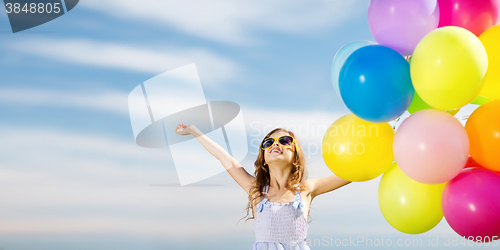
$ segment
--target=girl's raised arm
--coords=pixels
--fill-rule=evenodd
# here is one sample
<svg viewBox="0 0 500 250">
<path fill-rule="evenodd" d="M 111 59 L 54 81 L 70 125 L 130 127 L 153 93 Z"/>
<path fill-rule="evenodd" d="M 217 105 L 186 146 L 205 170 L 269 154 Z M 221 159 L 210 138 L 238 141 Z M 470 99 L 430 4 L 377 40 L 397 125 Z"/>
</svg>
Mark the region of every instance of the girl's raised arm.
<svg viewBox="0 0 500 250">
<path fill-rule="evenodd" d="M 332 175 L 327 177 L 315 179 L 307 179 L 304 184 L 310 188 L 311 190 L 311 194 L 312 198 L 313 198 L 321 194 L 327 193 L 337 189 L 350 183 L 352 181 L 348 181 L 341 178 L 335 175 Z"/>
<path fill-rule="evenodd" d="M 182 123 L 176 127 L 176 133 L 180 135 L 186 135 L 190 134 L 194 136 L 202 145 L 206 150 L 219 160 L 224 167 L 237 183 L 249 194 L 250 188 L 252 183 L 256 179 L 246 171 L 236 160 L 219 145 L 212 140 L 201 132 L 196 126 L 192 125 L 185 125 Z"/>
</svg>

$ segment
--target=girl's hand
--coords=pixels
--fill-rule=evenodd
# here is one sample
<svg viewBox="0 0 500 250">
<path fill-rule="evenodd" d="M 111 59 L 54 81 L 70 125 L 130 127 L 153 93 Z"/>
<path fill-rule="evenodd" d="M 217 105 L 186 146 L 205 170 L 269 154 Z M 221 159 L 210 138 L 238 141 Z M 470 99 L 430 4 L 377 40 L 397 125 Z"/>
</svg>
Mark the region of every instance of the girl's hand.
<svg viewBox="0 0 500 250">
<path fill-rule="evenodd" d="M 187 135 L 192 133 L 195 126 L 193 125 L 184 125 L 184 123 L 180 123 L 176 128 L 175 133 L 181 135 Z"/>
</svg>

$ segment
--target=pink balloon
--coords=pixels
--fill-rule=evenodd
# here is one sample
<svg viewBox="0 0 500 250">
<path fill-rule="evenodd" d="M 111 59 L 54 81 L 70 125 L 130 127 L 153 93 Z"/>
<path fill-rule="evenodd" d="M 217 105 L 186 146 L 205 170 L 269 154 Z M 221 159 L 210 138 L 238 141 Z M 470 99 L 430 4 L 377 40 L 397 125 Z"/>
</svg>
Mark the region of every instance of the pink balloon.
<svg viewBox="0 0 500 250">
<path fill-rule="evenodd" d="M 391 48 L 403 55 L 408 55 L 412 54 L 415 48 L 421 39 L 430 32 L 438 27 L 439 19 L 439 9 L 437 0 L 371 0 L 368 9 L 368 23 L 371 32 L 376 41 L 380 44 Z"/>
<path fill-rule="evenodd" d="M 500 17 L 500 0 L 438 0 L 440 11 L 439 27 L 448 26 L 458 26 L 466 29 L 478 36 L 486 30 L 494 25 L 498 24 Z"/>
<path fill-rule="evenodd" d="M 494 172 L 483 168 L 469 168 L 464 170 L 446 185 L 442 195 L 442 206 L 444 215 L 447 221 L 453 230 L 460 235 L 468 239 L 476 241 L 487 242 L 500 239 L 500 174 Z"/>
<path fill-rule="evenodd" d="M 402 122 L 395 135 L 393 145 L 393 149 L 396 162 L 404 173 L 415 181 L 426 184 L 437 184 L 449 181 L 459 174 L 466 164 L 468 159 L 469 151 L 469 140 L 465 129 L 460 122 L 451 115 L 443 111 L 431 109 L 426 109 L 414 113 L 408 118 Z"/>
</svg>

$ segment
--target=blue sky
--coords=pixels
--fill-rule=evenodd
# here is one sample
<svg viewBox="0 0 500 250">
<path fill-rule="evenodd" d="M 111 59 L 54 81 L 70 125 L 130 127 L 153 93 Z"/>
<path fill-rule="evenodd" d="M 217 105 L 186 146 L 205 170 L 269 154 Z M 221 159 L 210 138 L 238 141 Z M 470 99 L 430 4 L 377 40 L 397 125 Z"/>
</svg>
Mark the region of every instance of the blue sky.
<svg viewBox="0 0 500 250">
<path fill-rule="evenodd" d="M 251 151 L 241 163 L 252 174 L 256 151 L 254 144 L 274 127 L 283 126 L 295 129 L 306 150 L 310 178 L 324 177 L 332 174 L 323 162 L 318 146 L 327 127 L 348 111 L 334 92 L 330 78 L 330 69 L 333 56 L 340 47 L 354 40 L 373 40 L 366 19 L 368 0 L 331 1 L 181 1 L 83 0 L 67 14 L 46 24 L 12 35 L 5 11 L 0 14 L 0 70 L 2 79 L 0 91 L 0 249 L 248 249 L 254 241 L 253 221 L 238 223 L 247 201 L 245 193 L 226 172 L 189 187 L 174 186 L 178 181 L 172 161 L 166 149 L 144 149 L 135 144 L 128 114 L 127 96 L 133 88 L 150 78 L 169 70 L 196 62 L 206 99 L 238 102 L 244 116 Z M 440 244 L 445 244 L 445 237 L 457 237 L 444 220 L 435 228 L 421 235 L 406 235 L 392 228 L 384 219 L 378 207 L 377 192 L 380 177 L 370 181 L 352 184 L 315 199 L 312 204 L 309 239 L 346 239 L 360 236 L 375 239 L 422 239 L 426 247 L 428 239 L 439 237 Z M 333 246 L 317 245 L 311 249 L 327 249 Z M 361 244 L 357 248 L 371 248 Z"/>
</svg>

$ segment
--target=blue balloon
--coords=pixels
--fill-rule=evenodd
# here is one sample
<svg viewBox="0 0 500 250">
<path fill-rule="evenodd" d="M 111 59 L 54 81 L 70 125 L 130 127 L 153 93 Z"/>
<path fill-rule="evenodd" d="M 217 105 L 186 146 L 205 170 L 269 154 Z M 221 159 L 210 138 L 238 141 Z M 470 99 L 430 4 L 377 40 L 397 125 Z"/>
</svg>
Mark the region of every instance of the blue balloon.
<svg viewBox="0 0 500 250">
<path fill-rule="evenodd" d="M 394 50 L 385 46 L 379 45 L 370 45 L 361 48 L 352 53 L 347 59 L 341 69 L 339 77 L 339 87 L 342 98 L 348 109 L 357 116 L 367 121 L 379 123 L 394 120 L 407 110 L 411 102 L 415 91 L 412 84 L 410 74 L 410 66 L 403 56 Z"/>
<path fill-rule="evenodd" d="M 375 45 L 375 42 L 367 41 L 355 41 L 345 45 L 341 48 L 338 51 L 335 55 L 332 63 L 331 72 L 332 83 L 335 91 L 338 96 L 341 97 L 339 89 L 339 77 L 340 71 L 347 58 L 355 51 L 365 46 L 371 45 Z"/>
</svg>

